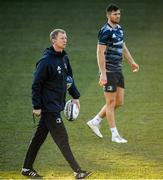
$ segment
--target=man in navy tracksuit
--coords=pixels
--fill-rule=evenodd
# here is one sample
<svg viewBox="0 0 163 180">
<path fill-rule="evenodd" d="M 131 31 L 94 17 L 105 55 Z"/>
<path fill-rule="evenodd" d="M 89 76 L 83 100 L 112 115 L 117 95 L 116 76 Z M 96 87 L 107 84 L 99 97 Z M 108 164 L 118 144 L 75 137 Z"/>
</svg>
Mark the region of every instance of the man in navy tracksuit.
<svg viewBox="0 0 163 180">
<path fill-rule="evenodd" d="M 40 116 L 40 120 L 36 131 L 29 146 L 24 162 L 22 170 L 22 174 L 26 176 L 38 178 L 41 177 L 33 168 L 33 164 L 35 160 L 37 154 L 41 146 L 45 140 L 49 131 L 54 141 L 57 145 L 65 158 L 74 172 L 75 179 L 80 179 L 89 176 L 92 172 L 83 171 L 78 164 L 75 159 L 70 148 L 68 140 L 68 136 L 63 122 L 60 113 L 64 109 L 67 87 L 66 80 L 67 76 L 71 76 L 73 79 L 72 70 L 69 61 L 68 57 L 64 49 L 67 43 L 67 39 L 66 32 L 61 29 L 54 29 L 50 34 L 50 39 L 52 46 L 46 49 L 40 61 L 36 65 L 36 69 L 32 86 L 32 95 L 33 111 L 33 115 Z M 80 108 L 79 98 L 80 94 L 73 81 L 72 86 L 68 89 L 69 93 L 73 98 L 73 100 L 78 106 Z"/>
</svg>

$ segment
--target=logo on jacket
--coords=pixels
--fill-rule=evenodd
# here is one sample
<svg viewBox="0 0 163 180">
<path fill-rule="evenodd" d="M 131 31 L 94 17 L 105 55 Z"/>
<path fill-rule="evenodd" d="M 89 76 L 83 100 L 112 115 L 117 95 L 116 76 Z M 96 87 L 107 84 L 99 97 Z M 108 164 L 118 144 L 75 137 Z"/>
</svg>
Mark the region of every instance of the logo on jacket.
<svg viewBox="0 0 163 180">
<path fill-rule="evenodd" d="M 68 64 L 64 63 L 64 67 L 67 71 L 67 65 Z"/>
<path fill-rule="evenodd" d="M 58 74 L 61 74 L 61 67 L 59 65 L 57 68 Z"/>
<path fill-rule="evenodd" d="M 57 124 L 60 124 L 62 122 L 61 118 L 57 118 L 56 121 Z"/>
</svg>

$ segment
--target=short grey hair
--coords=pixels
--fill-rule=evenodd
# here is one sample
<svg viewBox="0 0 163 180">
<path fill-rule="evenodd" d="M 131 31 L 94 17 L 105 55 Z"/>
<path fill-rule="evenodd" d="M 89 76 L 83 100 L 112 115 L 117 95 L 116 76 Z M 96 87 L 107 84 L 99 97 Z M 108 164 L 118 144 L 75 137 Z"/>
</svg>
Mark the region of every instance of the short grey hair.
<svg viewBox="0 0 163 180">
<path fill-rule="evenodd" d="M 50 40 L 51 42 L 53 38 L 54 39 L 57 37 L 58 33 L 62 33 L 65 34 L 67 32 L 65 30 L 61 29 L 54 29 L 50 34 Z"/>
</svg>

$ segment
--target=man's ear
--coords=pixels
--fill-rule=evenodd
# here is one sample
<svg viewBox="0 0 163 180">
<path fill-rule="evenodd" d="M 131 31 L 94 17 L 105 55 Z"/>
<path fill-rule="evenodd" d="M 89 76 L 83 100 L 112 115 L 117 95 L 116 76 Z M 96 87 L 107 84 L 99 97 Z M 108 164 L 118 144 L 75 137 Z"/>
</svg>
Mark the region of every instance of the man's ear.
<svg viewBox="0 0 163 180">
<path fill-rule="evenodd" d="M 52 44 L 54 44 L 56 40 L 54 37 L 52 40 Z"/>
<path fill-rule="evenodd" d="M 106 16 L 108 19 L 111 13 L 110 12 L 106 12 Z"/>
</svg>

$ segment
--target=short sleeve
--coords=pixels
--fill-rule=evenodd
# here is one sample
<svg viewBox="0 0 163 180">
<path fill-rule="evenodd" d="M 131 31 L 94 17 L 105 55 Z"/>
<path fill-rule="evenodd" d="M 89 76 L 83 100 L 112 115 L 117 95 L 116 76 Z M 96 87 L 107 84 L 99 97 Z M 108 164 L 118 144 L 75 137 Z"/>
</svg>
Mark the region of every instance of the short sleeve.
<svg viewBox="0 0 163 180">
<path fill-rule="evenodd" d="M 105 45 L 107 45 L 109 40 L 111 37 L 111 31 L 109 30 L 105 30 L 103 29 L 99 31 L 98 36 L 98 44 Z"/>
</svg>

